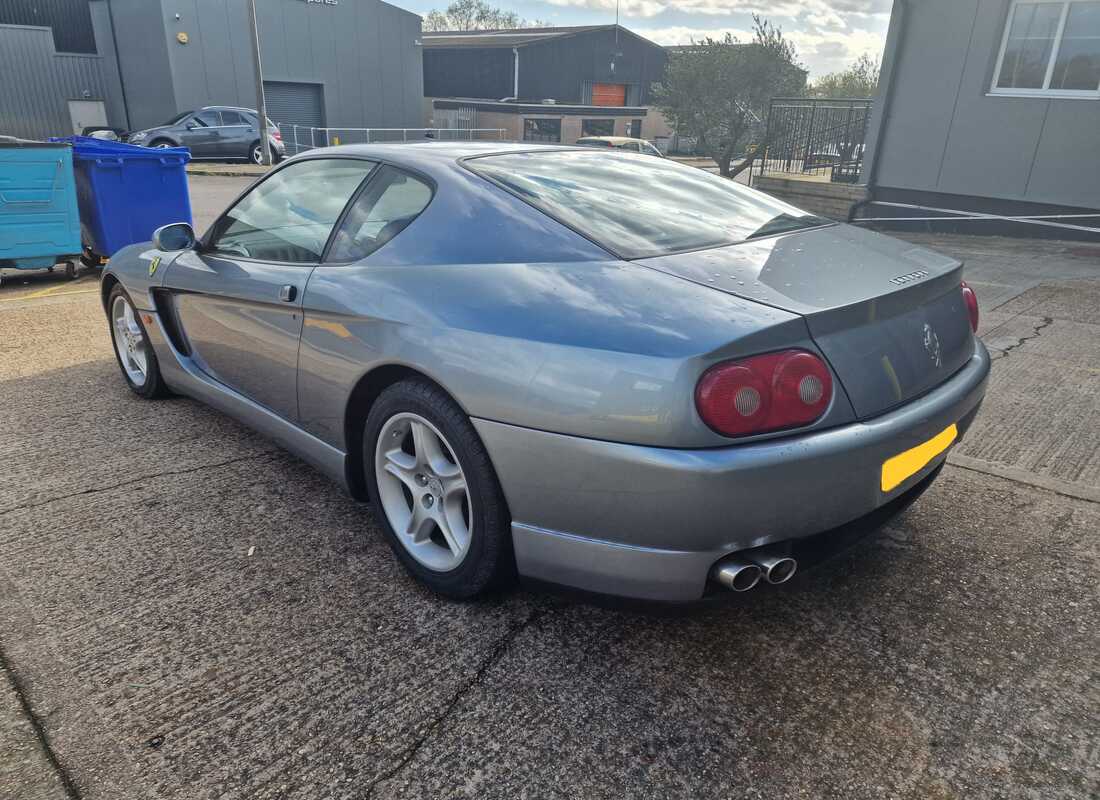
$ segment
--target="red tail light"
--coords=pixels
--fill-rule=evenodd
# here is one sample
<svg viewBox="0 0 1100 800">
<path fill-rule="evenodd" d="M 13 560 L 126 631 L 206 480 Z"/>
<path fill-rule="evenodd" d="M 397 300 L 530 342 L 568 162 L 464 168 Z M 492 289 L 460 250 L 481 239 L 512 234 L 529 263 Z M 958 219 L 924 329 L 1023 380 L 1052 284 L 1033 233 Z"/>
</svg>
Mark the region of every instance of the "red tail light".
<svg viewBox="0 0 1100 800">
<path fill-rule="evenodd" d="M 831 375 L 822 360 L 810 352 L 799 350 L 788 350 L 715 365 L 705 372 L 697 385 L 695 396 L 697 410 L 706 424 L 719 433 L 729 436 L 743 436 L 804 426 L 820 418 L 829 406 L 833 392 Z"/>
<path fill-rule="evenodd" d="M 278 141 L 282 141 L 281 131 L 277 130 L 272 131 L 272 138 Z"/>
<path fill-rule="evenodd" d="M 979 309 L 976 295 L 972 288 L 963 280 L 961 283 L 961 290 L 968 312 L 972 329 L 976 334 L 979 324 Z"/>
</svg>

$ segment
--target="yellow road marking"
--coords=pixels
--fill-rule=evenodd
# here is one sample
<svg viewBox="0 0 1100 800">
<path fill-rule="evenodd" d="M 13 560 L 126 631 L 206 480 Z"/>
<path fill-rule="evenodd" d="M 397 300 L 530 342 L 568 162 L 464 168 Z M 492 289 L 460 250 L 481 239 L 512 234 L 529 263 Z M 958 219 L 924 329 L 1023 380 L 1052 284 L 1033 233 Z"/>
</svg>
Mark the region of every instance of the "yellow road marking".
<svg viewBox="0 0 1100 800">
<path fill-rule="evenodd" d="M 56 296 L 84 294 L 97 292 L 98 288 L 65 291 L 61 291 L 61 287 L 52 287 L 12 297 L 4 297 L 0 298 L 0 302 L 12 302 L 30 300 Z"/>
<path fill-rule="evenodd" d="M 884 462 L 881 475 L 881 488 L 883 492 L 888 492 L 919 471 L 938 455 L 948 448 L 958 435 L 957 426 L 953 424 L 936 436 L 920 445 L 897 455 Z"/>
</svg>

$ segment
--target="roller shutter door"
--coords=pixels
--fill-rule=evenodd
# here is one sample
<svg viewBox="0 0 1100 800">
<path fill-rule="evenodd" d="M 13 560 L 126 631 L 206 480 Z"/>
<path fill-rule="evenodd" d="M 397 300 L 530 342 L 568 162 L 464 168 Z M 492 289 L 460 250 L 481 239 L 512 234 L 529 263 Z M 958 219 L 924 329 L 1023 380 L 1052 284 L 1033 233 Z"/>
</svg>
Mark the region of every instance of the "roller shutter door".
<svg viewBox="0 0 1100 800">
<path fill-rule="evenodd" d="M 283 129 L 284 139 L 289 133 L 288 129 L 291 125 L 320 128 L 325 127 L 322 93 L 322 86 L 318 84 L 264 81 L 264 86 L 268 117 Z"/>
</svg>

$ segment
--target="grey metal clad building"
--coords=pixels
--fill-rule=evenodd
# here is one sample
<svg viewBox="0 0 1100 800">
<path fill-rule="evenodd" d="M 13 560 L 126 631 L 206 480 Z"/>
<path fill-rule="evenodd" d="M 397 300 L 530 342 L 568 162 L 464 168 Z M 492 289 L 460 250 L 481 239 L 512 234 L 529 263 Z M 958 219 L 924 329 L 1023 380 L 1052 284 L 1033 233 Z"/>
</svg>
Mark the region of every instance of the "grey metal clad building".
<svg viewBox="0 0 1100 800">
<path fill-rule="evenodd" d="M 137 129 L 162 123 L 179 112 L 206 105 L 255 106 L 255 77 L 246 0 L 0 0 L 0 133 L 31 137 L 68 134 L 85 124 Z M 419 16 L 378 0 L 257 0 L 262 64 L 270 117 L 279 123 L 324 127 L 413 127 L 421 125 L 423 96 Z"/>
<path fill-rule="evenodd" d="M 648 106 L 651 85 L 662 79 L 667 61 L 666 49 L 618 25 L 602 25 L 490 31 L 426 32 L 423 37 L 424 94 L 429 125 L 445 127 L 477 127 L 503 130 L 506 138 L 534 141 L 573 143 L 583 135 L 621 135 L 667 143 L 672 132 L 663 116 Z"/>
<path fill-rule="evenodd" d="M 863 177 L 878 199 L 1001 214 L 1042 214 L 1054 209 L 1100 210 L 1100 2 L 1081 0 L 896 0 L 888 35 L 880 95 L 871 124 Z"/>
</svg>

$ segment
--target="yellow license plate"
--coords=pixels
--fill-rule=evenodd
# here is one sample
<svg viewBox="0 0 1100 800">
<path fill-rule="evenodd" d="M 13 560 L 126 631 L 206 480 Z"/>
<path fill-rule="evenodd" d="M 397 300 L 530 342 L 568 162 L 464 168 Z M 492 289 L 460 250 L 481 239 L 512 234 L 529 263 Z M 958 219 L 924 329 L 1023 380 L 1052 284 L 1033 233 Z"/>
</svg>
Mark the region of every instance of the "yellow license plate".
<svg viewBox="0 0 1100 800">
<path fill-rule="evenodd" d="M 953 424 L 933 438 L 917 446 L 892 457 L 883 463 L 881 474 L 881 488 L 883 492 L 888 492 L 922 469 L 936 457 L 946 450 L 958 437 L 957 425 Z"/>
</svg>

